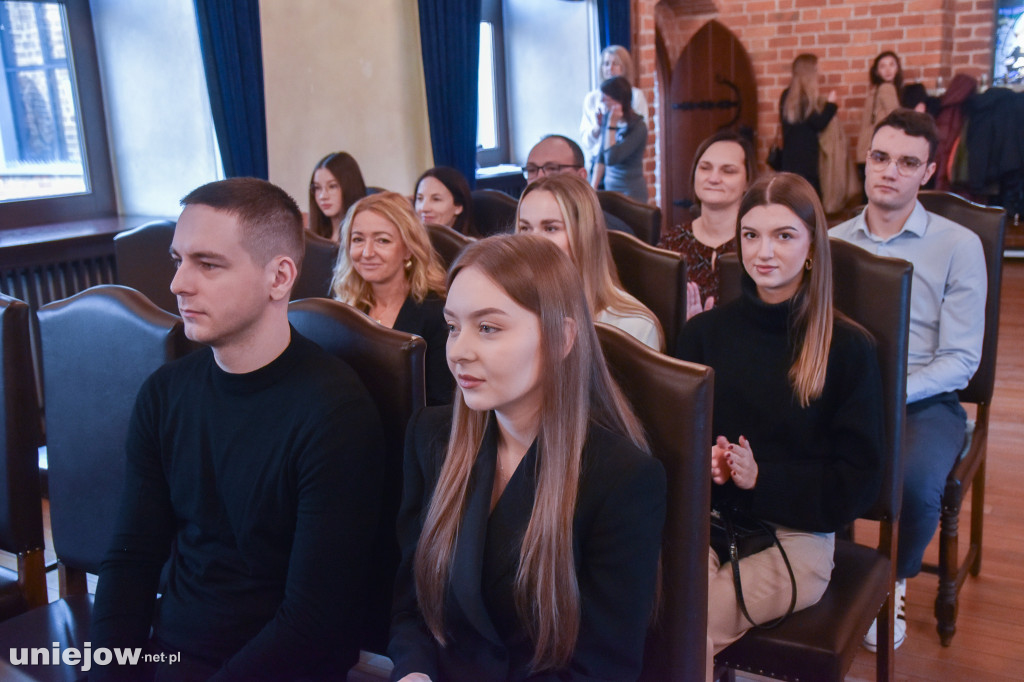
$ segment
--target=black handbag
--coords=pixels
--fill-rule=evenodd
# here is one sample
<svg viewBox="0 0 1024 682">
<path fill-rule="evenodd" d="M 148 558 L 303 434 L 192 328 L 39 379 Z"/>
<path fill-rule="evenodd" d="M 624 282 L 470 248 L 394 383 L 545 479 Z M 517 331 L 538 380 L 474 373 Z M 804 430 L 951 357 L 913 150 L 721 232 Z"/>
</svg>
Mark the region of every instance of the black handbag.
<svg viewBox="0 0 1024 682">
<path fill-rule="evenodd" d="M 774 628 L 783 622 L 795 610 L 797 586 L 794 573 L 787 555 L 772 526 L 744 512 L 732 507 L 725 507 L 711 511 L 710 545 L 718 556 L 721 563 L 730 562 L 732 567 L 733 579 L 739 605 L 744 617 L 755 627 L 766 629 Z M 752 619 L 747 610 L 743 596 L 740 575 L 739 560 L 767 549 L 773 545 L 778 548 L 789 573 L 791 584 L 791 600 L 786 613 L 774 620 L 759 624 Z"/>
</svg>

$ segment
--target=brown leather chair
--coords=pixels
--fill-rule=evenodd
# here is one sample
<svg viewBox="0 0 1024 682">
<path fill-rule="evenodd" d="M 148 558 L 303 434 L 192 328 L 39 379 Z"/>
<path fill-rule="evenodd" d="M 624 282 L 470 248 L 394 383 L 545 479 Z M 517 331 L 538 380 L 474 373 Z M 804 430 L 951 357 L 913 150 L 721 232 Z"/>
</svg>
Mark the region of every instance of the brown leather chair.
<svg viewBox="0 0 1024 682">
<path fill-rule="evenodd" d="M 432 247 L 439 257 L 443 267 L 447 270 L 455 260 L 464 247 L 475 239 L 462 234 L 449 227 L 435 224 L 426 225 Z"/>
<path fill-rule="evenodd" d="M 660 238 L 662 215 L 661 209 L 653 205 L 637 201 L 618 192 L 602 190 L 597 192 L 601 208 L 605 211 L 621 219 L 631 228 L 639 239 L 651 245 L 656 245 Z"/>
<path fill-rule="evenodd" d="M 124 445 L 136 394 L 147 377 L 162 364 L 184 354 L 191 347 L 185 339 L 181 320 L 157 307 L 138 291 L 113 284 L 93 288 L 39 309 L 46 415 L 51 530 L 58 565 L 60 600 L 0 623 L 0 657 L 6 658 L 12 648 L 57 644 L 63 649 L 88 643 L 93 597 L 87 593 L 85 573 L 97 573 L 109 546 L 121 499 L 125 466 Z M 18 669 L 38 680 L 74 680 L 81 674 L 69 666 L 22 666 Z"/>
<path fill-rule="evenodd" d="M 339 244 L 305 230 L 305 253 L 300 273 L 291 293 L 291 300 L 315 297 L 330 297 L 330 286 L 334 267 L 338 256 Z"/>
<path fill-rule="evenodd" d="M 902 499 L 902 456 L 904 433 L 908 337 L 912 267 L 907 261 L 876 256 L 847 242 L 831 240 L 836 308 L 864 326 L 875 338 L 882 378 L 885 421 L 885 466 L 879 498 L 864 517 L 880 522 L 879 542 L 875 548 L 836 538 L 835 565 L 829 586 L 818 604 L 791 615 L 783 624 L 771 630 L 753 629 L 716 656 L 717 665 L 784 679 L 843 680 L 873 620 L 878 617 L 877 680 L 891 680 L 894 673 L 893 643 L 895 562 L 899 512 Z M 727 254 L 720 260 L 722 282 L 730 281 L 730 297 L 737 291 L 741 268 L 737 254 Z M 724 286 L 722 303 L 728 302 Z"/>
<path fill-rule="evenodd" d="M 385 466 L 386 486 L 378 534 L 379 543 L 368 560 L 372 562 L 374 579 L 366 627 L 361 645 L 366 650 L 381 653 L 386 650 L 395 575 L 400 557 L 395 528 L 401 493 L 405 430 L 412 413 L 425 404 L 425 362 L 426 342 L 418 336 L 394 330 L 378 324 L 352 306 L 329 299 L 314 298 L 292 302 L 289 306 L 289 320 L 296 330 L 351 366 L 366 386 L 377 406 L 387 440 L 385 447 L 387 461 Z"/>
<path fill-rule="evenodd" d="M 959 457 L 947 479 L 942 499 L 939 535 L 939 565 L 927 564 L 922 569 L 939 575 L 939 586 L 935 606 L 938 633 L 943 646 L 949 646 L 956 629 L 959 592 L 968 574 L 976 576 L 980 573 L 989 413 L 994 387 L 999 323 L 1002 257 L 1006 226 L 1006 211 L 1001 208 L 980 206 L 954 194 L 935 191 L 919 192 L 919 199 L 926 209 L 971 229 L 981 240 L 986 259 L 988 292 L 985 308 L 985 325 L 982 355 L 979 367 L 966 388 L 959 392 L 960 402 L 976 405 L 976 416 L 969 426 L 969 436 Z M 962 562 L 959 557 L 959 517 L 963 500 L 968 490 L 972 489 L 970 536 L 969 547 Z"/>
<path fill-rule="evenodd" d="M 489 189 L 473 190 L 471 194 L 473 206 L 474 225 L 476 234 L 468 235 L 475 237 L 484 237 L 502 233 L 509 233 L 514 231 L 515 215 L 518 202 L 511 196 L 501 191 Z"/>
<path fill-rule="evenodd" d="M 707 551 L 709 539 L 711 414 L 713 393 L 713 372 L 705 366 L 680 361 L 654 351 L 617 328 L 597 323 L 597 332 L 610 369 L 645 428 L 652 454 L 663 463 L 667 476 L 667 515 L 663 535 L 660 607 L 648 635 L 641 678 L 646 682 L 667 682 L 700 680 L 704 679 L 707 620 Z"/>
<path fill-rule="evenodd" d="M 665 338 L 667 351 L 671 352 L 674 347 L 676 337 L 686 321 L 686 264 L 678 253 L 648 245 L 636 238 L 622 232 L 608 231 L 608 238 L 612 256 L 621 283 L 625 290 L 637 298 L 653 312 L 661 324 Z"/>
<path fill-rule="evenodd" d="M 0 621 L 47 603 L 43 550 L 44 544 L 40 482 L 36 444 L 39 438 L 39 412 L 35 378 L 30 350 L 29 331 L 31 312 L 25 303 L 0 294 L 0 550 L 16 555 L 17 571 L 0 568 Z"/>
<path fill-rule="evenodd" d="M 170 292 L 170 285 L 175 273 L 175 265 L 169 254 L 176 222 L 168 220 L 156 220 L 117 234 L 114 238 L 114 245 L 118 284 L 133 288 L 142 293 L 160 308 L 173 314 L 178 314 L 176 297 Z"/>
</svg>

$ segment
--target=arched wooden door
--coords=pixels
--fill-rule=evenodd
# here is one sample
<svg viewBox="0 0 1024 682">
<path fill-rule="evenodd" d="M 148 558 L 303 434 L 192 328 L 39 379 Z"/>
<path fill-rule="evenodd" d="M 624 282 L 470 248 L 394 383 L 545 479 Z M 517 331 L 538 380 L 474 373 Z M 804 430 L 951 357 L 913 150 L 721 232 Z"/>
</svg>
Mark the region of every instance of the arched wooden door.
<svg viewBox="0 0 1024 682">
<path fill-rule="evenodd" d="M 671 70 L 665 143 L 666 177 L 667 188 L 665 206 L 669 219 L 668 226 L 689 220 L 688 208 L 693 200 L 690 174 L 694 153 L 702 140 L 724 127 L 745 126 L 755 132 L 757 125 L 757 89 L 750 58 L 734 34 L 717 21 L 710 21 L 699 30 L 684 49 Z"/>
</svg>

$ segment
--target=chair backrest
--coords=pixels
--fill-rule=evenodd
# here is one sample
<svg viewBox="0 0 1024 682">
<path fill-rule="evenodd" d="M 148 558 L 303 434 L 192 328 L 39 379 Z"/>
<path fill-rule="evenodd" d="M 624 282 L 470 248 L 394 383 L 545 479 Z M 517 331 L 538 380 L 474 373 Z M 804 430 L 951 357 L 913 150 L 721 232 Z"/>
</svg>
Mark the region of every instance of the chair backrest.
<svg viewBox="0 0 1024 682">
<path fill-rule="evenodd" d="M 1003 253 L 1006 228 L 1006 212 L 1003 208 L 983 206 L 969 201 L 958 195 L 939 191 L 921 191 L 918 197 L 925 209 L 966 227 L 977 234 L 981 241 L 985 256 L 987 271 L 987 293 L 983 348 L 979 366 L 967 387 L 959 392 L 960 401 L 982 404 L 990 403 L 994 389 L 1000 308 Z"/>
<path fill-rule="evenodd" d="M 432 247 L 439 257 L 446 271 L 451 265 L 465 246 L 472 242 L 473 238 L 462 234 L 449 227 L 435 224 L 426 225 Z"/>
<path fill-rule="evenodd" d="M 305 233 L 305 253 L 300 274 L 291 293 L 291 300 L 315 297 L 329 297 L 331 280 L 339 249 L 339 245 L 332 241 L 307 231 Z"/>
<path fill-rule="evenodd" d="M 114 244 L 118 284 L 136 289 L 142 293 L 160 308 L 173 314 L 178 314 L 177 300 L 170 290 L 170 285 L 175 273 L 175 266 L 169 255 L 176 222 L 168 220 L 156 220 L 115 235 Z"/>
<path fill-rule="evenodd" d="M 54 548 L 63 565 L 95 574 L 109 546 L 121 498 L 125 467 L 125 440 L 136 395 L 146 378 L 164 363 L 181 356 L 191 348 L 185 338 L 181 319 L 160 309 L 138 291 L 117 285 L 96 286 L 62 301 L 52 303 L 39 310 L 46 412 L 48 483 Z"/>
<path fill-rule="evenodd" d="M 679 361 L 650 349 L 617 328 L 597 323 L 597 331 L 610 371 L 627 397 L 645 428 L 652 454 L 663 463 L 667 476 L 667 515 L 663 534 L 661 602 L 658 615 L 648 636 L 641 679 L 660 682 L 704 679 L 707 615 L 707 551 L 709 540 L 711 415 L 713 400 L 713 372 L 705 366 Z"/>
<path fill-rule="evenodd" d="M 686 264 L 678 253 L 651 246 L 630 235 L 621 232 L 609 231 L 608 238 L 612 256 L 621 283 L 625 290 L 637 298 L 653 312 L 661 324 L 665 337 L 666 347 L 670 352 L 674 345 L 676 337 L 686 320 Z"/>
<path fill-rule="evenodd" d="M 40 421 L 39 408 L 29 340 L 30 310 L 26 303 L 0 294 L 0 550 L 16 554 L 43 548 L 42 508 L 37 447 Z"/>
<path fill-rule="evenodd" d="M 845 314 L 870 332 L 875 340 L 883 387 L 883 403 L 885 427 L 883 484 L 875 504 L 864 517 L 891 522 L 897 517 L 901 502 L 902 481 L 901 466 L 904 436 L 907 363 L 912 265 L 904 260 L 878 256 L 845 241 L 830 239 L 830 248 L 832 256 L 835 308 Z M 741 267 L 737 253 L 724 254 L 719 262 L 721 269 L 721 304 L 726 303 L 739 295 Z"/>
<path fill-rule="evenodd" d="M 400 553 L 394 528 L 401 499 L 402 475 L 406 427 L 413 412 L 425 405 L 425 364 L 426 342 L 418 336 L 394 330 L 378 324 L 352 306 L 331 299 L 312 298 L 289 303 L 289 321 L 299 333 L 315 342 L 328 352 L 346 361 L 356 372 L 367 388 L 379 411 L 385 436 L 385 488 L 376 545 L 372 550 L 373 581 L 367 622 L 363 635 L 362 648 L 380 653 L 385 652 L 390 621 L 390 605 Z"/>
<path fill-rule="evenodd" d="M 651 245 L 656 245 L 660 238 L 662 215 L 661 209 L 653 205 L 637 201 L 618 192 L 603 190 L 597 192 L 600 204 L 603 210 L 623 220 L 634 232 L 639 239 Z"/>
<path fill-rule="evenodd" d="M 509 195 L 497 190 L 482 189 L 472 191 L 473 215 L 476 234 L 471 236 L 479 236 L 484 237 L 502 233 L 508 233 L 514 231 L 515 215 L 518 201 Z"/>
</svg>

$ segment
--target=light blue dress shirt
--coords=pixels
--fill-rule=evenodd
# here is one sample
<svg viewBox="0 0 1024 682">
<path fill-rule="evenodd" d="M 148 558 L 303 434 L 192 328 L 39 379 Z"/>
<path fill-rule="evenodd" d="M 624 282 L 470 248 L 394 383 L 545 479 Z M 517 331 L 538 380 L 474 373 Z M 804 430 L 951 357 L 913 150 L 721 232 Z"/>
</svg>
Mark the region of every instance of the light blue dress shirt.
<svg viewBox="0 0 1024 682">
<path fill-rule="evenodd" d="M 869 232 L 863 213 L 830 230 L 830 236 L 853 243 L 874 254 L 908 260 L 914 267 L 911 294 L 908 365 L 907 402 L 911 403 L 941 393 L 964 388 L 979 366 L 982 347 L 987 286 L 987 270 L 980 238 L 969 229 L 924 209 L 918 201 L 900 232 L 885 240 Z"/>
</svg>

